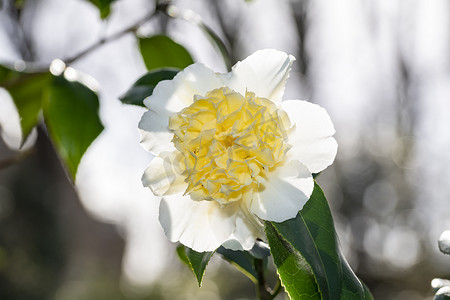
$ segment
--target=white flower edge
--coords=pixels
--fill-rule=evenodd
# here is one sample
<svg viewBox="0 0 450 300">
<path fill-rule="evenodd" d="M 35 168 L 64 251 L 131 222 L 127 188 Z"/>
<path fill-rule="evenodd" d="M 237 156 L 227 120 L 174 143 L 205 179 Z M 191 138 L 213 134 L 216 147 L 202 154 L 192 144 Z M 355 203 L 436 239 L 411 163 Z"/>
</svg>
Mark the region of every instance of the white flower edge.
<svg viewBox="0 0 450 300">
<path fill-rule="evenodd" d="M 295 217 L 310 197 L 314 186 L 313 173 L 320 172 L 333 162 L 337 149 L 337 143 L 333 137 L 334 127 L 326 111 L 318 105 L 298 100 L 281 101 L 285 85 L 294 57 L 275 50 L 261 50 L 235 65 L 230 73 L 218 74 L 201 64 L 194 64 L 177 74 L 173 80 L 163 81 L 157 85 L 152 96 L 145 100 L 145 105 L 150 109 L 143 116 L 139 125 L 143 146 L 157 155 L 144 174 L 142 180 L 144 185 L 150 187 L 155 194 L 163 197 L 160 206 L 160 222 L 168 239 L 174 242 L 178 241 L 198 252 L 213 251 L 221 245 L 234 250 L 248 250 L 252 248 L 257 237 L 263 237 L 261 220 L 280 222 Z M 252 91 L 259 97 L 264 97 L 274 102 L 287 113 L 293 126 L 288 132 L 289 143 L 293 146 L 288 152 L 285 163 L 268 174 L 268 180 L 263 186 L 262 190 L 246 203 L 235 203 L 223 206 L 214 201 L 192 201 L 188 195 L 182 195 L 187 185 L 175 169 L 173 157 L 163 151 L 173 152 L 175 148 L 171 142 L 172 134 L 168 128 L 169 116 L 190 105 L 196 95 L 204 95 L 207 91 L 226 86 L 242 93 Z"/>
<path fill-rule="evenodd" d="M 192 201 L 189 196 L 178 193 L 163 196 L 160 206 L 159 217 L 160 222 L 168 239 L 173 242 L 180 242 L 198 252 L 215 251 L 220 245 L 233 250 L 250 250 L 254 245 L 256 238 L 264 238 L 262 220 L 281 222 L 296 216 L 310 197 L 314 186 L 314 181 L 308 169 L 298 161 L 291 161 L 278 168 L 273 172 L 269 173 L 270 177 L 265 184 L 262 191 L 254 194 L 254 198 L 246 202 L 221 205 L 214 201 Z M 161 178 L 160 182 L 154 184 L 152 189 L 161 188 L 164 184 L 168 184 L 162 190 L 167 191 L 172 188 L 168 182 L 176 182 L 179 178 Z"/>
<path fill-rule="evenodd" d="M 294 218 L 308 200 L 312 193 L 314 185 L 314 181 L 311 173 L 303 164 L 295 160 L 286 162 L 284 165 L 278 167 L 273 171 L 268 173 L 269 177 L 262 187 L 261 191 L 255 196 L 250 205 L 250 212 L 264 220 L 278 222 L 282 222 L 289 219 Z"/>
<path fill-rule="evenodd" d="M 295 128 L 288 131 L 289 144 L 293 146 L 288 152 L 288 158 L 298 160 L 308 168 L 311 173 L 316 173 L 320 172 L 332 164 L 337 154 L 337 143 L 333 136 L 335 132 L 334 126 L 326 110 L 320 106 L 306 101 L 298 100 L 286 100 L 281 103 L 281 107 L 288 115 L 291 122 Z"/>
</svg>

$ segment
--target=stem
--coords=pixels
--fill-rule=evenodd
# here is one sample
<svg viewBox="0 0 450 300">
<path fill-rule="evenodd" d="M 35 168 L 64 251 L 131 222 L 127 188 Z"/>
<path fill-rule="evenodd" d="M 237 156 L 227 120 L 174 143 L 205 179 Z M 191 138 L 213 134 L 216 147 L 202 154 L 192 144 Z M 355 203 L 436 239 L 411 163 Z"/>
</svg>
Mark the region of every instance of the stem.
<svg viewBox="0 0 450 300">
<path fill-rule="evenodd" d="M 202 17 L 193 11 L 175 6 L 176 5 L 170 5 L 170 1 L 167 1 L 167 5 L 165 9 L 160 10 L 170 17 L 182 19 L 195 25 L 198 26 L 217 47 L 221 54 L 224 60 L 224 62 L 228 70 L 231 71 L 232 65 L 232 58 L 226 46 L 220 37 L 207 25 L 203 22 Z M 162 5 L 161 8 L 164 8 Z"/>
<path fill-rule="evenodd" d="M 90 53 L 105 44 L 114 40 L 118 39 L 123 36 L 127 34 L 132 32 L 136 32 L 140 26 L 141 26 L 155 16 L 161 9 L 157 6 L 153 12 L 149 13 L 132 25 L 108 37 L 103 38 L 94 44 L 85 49 L 79 53 L 69 58 L 62 60 L 68 65 Z"/>
<path fill-rule="evenodd" d="M 273 299 L 271 294 L 270 289 L 267 284 L 265 279 L 264 268 L 264 263 L 262 259 L 255 259 L 254 262 L 255 269 L 257 274 L 257 278 L 258 282 L 257 281 L 256 291 L 258 299 L 263 300 L 271 300 Z"/>
</svg>

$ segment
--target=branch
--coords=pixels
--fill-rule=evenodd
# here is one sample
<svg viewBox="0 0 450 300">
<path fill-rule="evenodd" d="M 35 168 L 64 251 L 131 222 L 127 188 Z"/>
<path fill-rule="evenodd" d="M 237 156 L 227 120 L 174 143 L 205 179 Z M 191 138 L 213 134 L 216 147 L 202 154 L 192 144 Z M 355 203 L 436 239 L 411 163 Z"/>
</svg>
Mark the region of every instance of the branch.
<svg viewBox="0 0 450 300">
<path fill-rule="evenodd" d="M 17 154 L 13 156 L 6 159 L 0 161 L 0 170 L 8 167 L 14 164 L 18 163 L 22 161 L 26 158 L 34 151 L 34 147 L 25 151 L 17 153 Z"/>
<path fill-rule="evenodd" d="M 224 62 L 228 70 L 231 71 L 232 65 L 232 58 L 226 46 L 220 37 L 207 25 L 203 22 L 202 17 L 193 11 L 186 9 L 180 8 L 176 6 L 170 4 L 170 0 L 164 5 L 160 6 L 162 12 L 169 16 L 169 17 L 182 19 L 195 25 L 199 27 L 206 35 L 217 47 L 221 54 L 224 60 Z"/>
<path fill-rule="evenodd" d="M 136 32 L 139 28 L 141 26 L 151 19 L 156 15 L 157 15 L 160 10 L 164 8 L 158 4 L 153 12 L 149 13 L 132 25 L 110 36 L 101 39 L 97 42 L 79 53 L 62 61 L 67 65 L 68 65 L 85 56 L 94 51 L 102 46 L 107 43 L 115 40 L 129 33 Z"/>
</svg>

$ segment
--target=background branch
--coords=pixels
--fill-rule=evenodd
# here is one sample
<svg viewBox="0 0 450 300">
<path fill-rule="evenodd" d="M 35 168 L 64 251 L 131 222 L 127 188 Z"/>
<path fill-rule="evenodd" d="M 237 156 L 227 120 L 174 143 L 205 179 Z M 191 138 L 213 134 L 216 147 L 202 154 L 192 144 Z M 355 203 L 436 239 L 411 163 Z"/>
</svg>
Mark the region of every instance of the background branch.
<svg viewBox="0 0 450 300">
<path fill-rule="evenodd" d="M 73 56 L 63 60 L 66 65 L 70 64 L 94 51 L 102 46 L 107 43 L 118 39 L 123 36 L 129 33 L 136 32 L 139 28 L 141 26 L 157 15 L 160 10 L 164 8 L 158 5 L 153 12 L 149 13 L 139 20 L 132 25 L 110 36 L 101 39 L 94 44 L 83 50 L 79 53 Z"/>
</svg>

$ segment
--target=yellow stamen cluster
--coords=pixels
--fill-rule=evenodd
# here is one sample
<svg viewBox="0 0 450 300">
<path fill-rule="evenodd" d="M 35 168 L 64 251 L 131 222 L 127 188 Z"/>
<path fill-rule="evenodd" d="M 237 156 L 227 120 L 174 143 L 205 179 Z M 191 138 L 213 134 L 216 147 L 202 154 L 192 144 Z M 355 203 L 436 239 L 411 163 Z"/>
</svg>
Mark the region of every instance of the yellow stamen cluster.
<svg viewBox="0 0 450 300">
<path fill-rule="evenodd" d="M 180 153 L 178 163 L 188 184 L 186 192 L 194 200 L 215 200 L 222 204 L 233 202 L 242 199 L 250 199 L 254 191 L 264 183 L 267 173 L 283 161 L 290 146 L 287 143 L 286 131 L 290 126 L 289 118 L 285 112 L 277 108 L 275 104 L 268 99 L 256 97 L 254 93 L 248 92 L 244 96 L 228 88 L 220 88 L 209 92 L 204 96 L 196 96 L 192 104 L 170 118 L 169 127 L 174 133 L 173 143 Z"/>
</svg>

